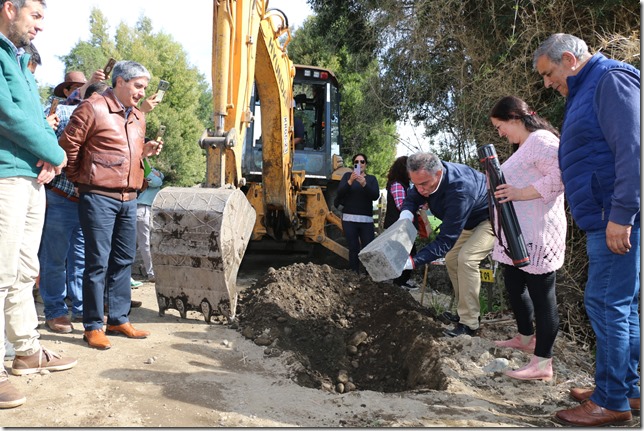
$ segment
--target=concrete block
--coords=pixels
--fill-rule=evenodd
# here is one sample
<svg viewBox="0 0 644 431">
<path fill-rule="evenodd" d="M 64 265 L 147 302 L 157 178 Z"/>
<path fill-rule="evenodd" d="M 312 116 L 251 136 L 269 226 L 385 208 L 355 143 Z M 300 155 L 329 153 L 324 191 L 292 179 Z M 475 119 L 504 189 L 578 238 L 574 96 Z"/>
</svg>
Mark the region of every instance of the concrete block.
<svg viewBox="0 0 644 431">
<path fill-rule="evenodd" d="M 371 277 L 375 281 L 381 281 L 390 280 L 399 277 L 402 273 L 404 267 L 411 250 L 417 234 L 417 231 L 410 220 L 402 219 L 392 225 L 378 236 L 359 253 L 359 258 Z"/>
</svg>

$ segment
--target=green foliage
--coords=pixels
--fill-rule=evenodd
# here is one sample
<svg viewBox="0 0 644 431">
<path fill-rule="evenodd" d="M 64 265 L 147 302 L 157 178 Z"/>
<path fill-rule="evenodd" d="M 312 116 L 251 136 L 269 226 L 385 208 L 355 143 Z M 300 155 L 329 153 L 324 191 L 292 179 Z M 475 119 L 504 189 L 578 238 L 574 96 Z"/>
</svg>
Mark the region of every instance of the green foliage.
<svg viewBox="0 0 644 431">
<path fill-rule="evenodd" d="M 540 78 L 532 69 L 532 54 L 541 41 L 554 32 L 569 32 L 584 38 L 593 52 L 601 51 L 610 56 L 639 66 L 640 58 L 639 36 L 640 18 L 638 3 L 615 0 L 574 0 L 565 2 L 516 0 L 384 0 L 310 0 L 311 7 L 319 14 L 318 28 L 332 29 L 336 44 L 344 43 L 343 48 L 359 58 L 379 59 L 379 97 L 371 100 L 393 111 L 392 120 L 406 119 L 411 114 L 414 121 L 424 125 L 428 138 L 439 147 L 438 152 L 444 159 L 475 165 L 475 147 L 500 141 L 489 121 L 488 112 L 499 98 L 512 94 L 525 99 L 533 108 L 557 127 L 561 126 L 564 101 L 558 93 L 544 88 Z M 368 70 L 362 62 L 361 70 Z"/>
<path fill-rule="evenodd" d="M 164 150 L 153 161 L 154 165 L 164 172 L 166 185 L 191 186 L 202 182 L 205 177 L 205 155 L 197 143 L 211 116 L 212 110 L 212 94 L 206 79 L 195 67 L 188 64 L 187 56 L 182 46 L 165 33 L 153 33 L 151 20 L 141 16 L 134 29 L 122 23 L 117 26 L 113 41 L 109 36 L 109 25 L 100 10 L 93 9 L 90 18 L 90 38 L 86 41 L 79 41 L 72 49 L 69 54 L 61 58 L 67 70 L 82 70 L 89 78 L 96 69 L 103 68 L 110 57 L 120 60 L 132 60 L 143 64 L 150 72 L 152 76 L 147 92 L 148 96 L 155 94 L 160 78 L 170 82 L 170 88 L 166 93 L 162 103 L 147 115 L 147 137 L 155 138 L 160 125 L 165 125 L 167 129 L 164 139 Z"/>
</svg>

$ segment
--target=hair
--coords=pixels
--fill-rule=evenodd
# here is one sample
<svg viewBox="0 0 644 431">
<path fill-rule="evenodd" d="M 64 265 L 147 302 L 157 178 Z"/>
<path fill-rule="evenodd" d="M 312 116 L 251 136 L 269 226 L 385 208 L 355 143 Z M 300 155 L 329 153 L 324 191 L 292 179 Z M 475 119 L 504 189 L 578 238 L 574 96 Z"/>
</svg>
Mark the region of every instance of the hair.
<svg viewBox="0 0 644 431">
<path fill-rule="evenodd" d="M 549 131 L 559 138 L 559 132 L 546 120 L 533 111 L 526 102 L 519 98 L 514 96 L 506 96 L 499 100 L 490 111 L 489 117 L 502 121 L 508 121 L 513 119 L 520 120 L 528 131 L 531 132 L 542 129 Z"/>
<path fill-rule="evenodd" d="M 388 172 L 387 177 L 387 188 L 393 183 L 398 182 L 405 188 L 409 188 L 409 175 L 407 169 L 407 162 L 408 156 L 399 156 L 394 162 L 391 166 Z"/>
<path fill-rule="evenodd" d="M 33 43 L 31 43 L 24 48 L 26 53 L 30 54 L 30 56 L 31 56 L 29 61 L 39 66 L 42 65 L 41 56 L 40 56 L 38 51 Z"/>
<path fill-rule="evenodd" d="M 27 1 L 28 0 L 0 0 L 0 9 L 5 3 L 9 2 L 13 4 L 17 11 L 20 11 L 22 7 L 24 7 Z M 30 0 L 37 3 L 41 3 L 43 7 L 46 7 L 46 1 L 44 0 Z"/>
<path fill-rule="evenodd" d="M 570 52 L 579 60 L 584 60 L 591 55 L 590 54 L 586 42 L 575 36 L 563 33 L 556 33 L 547 38 L 536 50 L 533 55 L 533 69 L 536 69 L 537 62 L 540 57 L 545 55 L 552 63 L 559 64 L 561 63 L 562 57 L 565 52 Z"/>
<path fill-rule="evenodd" d="M 116 85 L 117 78 L 120 77 L 126 82 L 128 82 L 132 79 L 142 77 L 144 77 L 150 80 L 151 76 L 148 70 L 144 66 L 139 63 L 132 61 L 127 60 L 125 61 L 120 61 L 115 64 L 112 75 L 112 86 L 115 87 Z"/>
<path fill-rule="evenodd" d="M 352 163 L 355 164 L 355 161 L 356 157 L 361 156 L 364 158 L 365 162 L 365 164 L 368 164 L 368 160 L 365 154 L 361 153 L 356 153 L 352 158 Z"/>
<path fill-rule="evenodd" d="M 407 162 L 407 168 L 408 172 L 416 172 L 422 170 L 434 175 L 443 170 L 443 165 L 442 167 L 441 161 L 438 156 L 432 153 L 426 152 L 419 152 L 421 153 L 416 153 L 408 157 Z"/>
<path fill-rule="evenodd" d="M 92 94 L 96 93 L 101 94 L 109 87 L 106 83 L 105 83 L 101 81 L 90 84 L 85 91 L 85 99 L 89 98 Z"/>
</svg>

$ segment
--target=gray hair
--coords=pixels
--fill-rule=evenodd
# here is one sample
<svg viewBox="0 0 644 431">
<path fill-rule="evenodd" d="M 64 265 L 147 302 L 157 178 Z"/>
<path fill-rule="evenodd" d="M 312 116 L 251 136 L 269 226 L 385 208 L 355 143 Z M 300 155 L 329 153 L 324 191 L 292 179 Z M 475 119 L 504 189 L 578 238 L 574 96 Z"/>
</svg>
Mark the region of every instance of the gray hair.
<svg viewBox="0 0 644 431">
<path fill-rule="evenodd" d="M 436 175 L 436 173 L 443 170 L 442 164 L 438 156 L 432 153 L 426 152 L 420 152 L 409 156 L 407 160 L 407 170 L 410 172 L 416 172 L 420 170 L 424 170 L 432 175 Z"/>
<path fill-rule="evenodd" d="M 0 0 L 0 7 L 1 7 L 7 2 L 9 2 L 13 4 L 17 11 L 20 11 L 25 5 L 27 1 L 28 0 Z M 41 3 L 43 7 L 46 7 L 46 1 L 44 0 L 33 0 L 34 2 Z"/>
<path fill-rule="evenodd" d="M 132 61 L 127 60 L 117 62 L 114 67 L 112 77 L 112 87 L 115 87 L 117 78 L 120 77 L 126 82 L 128 82 L 132 79 L 142 77 L 144 77 L 150 80 L 151 76 L 148 70 L 144 66 L 139 63 Z"/>
<path fill-rule="evenodd" d="M 562 33 L 557 33 L 552 35 L 541 44 L 534 53 L 533 58 L 533 67 L 536 71 L 536 65 L 539 58 L 544 55 L 553 63 L 560 65 L 564 52 L 570 52 L 579 60 L 584 60 L 590 55 L 587 44 L 581 39 L 573 35 Z"/>
<path fill-rule="evenodd" d="M 26 53 L 31 54 L 30 61 L 40 66 L 42 63 L 41 57 L 38 51 L 33 43 L 30 43 L 30 44 L 24 47 Z"/>
</svg>

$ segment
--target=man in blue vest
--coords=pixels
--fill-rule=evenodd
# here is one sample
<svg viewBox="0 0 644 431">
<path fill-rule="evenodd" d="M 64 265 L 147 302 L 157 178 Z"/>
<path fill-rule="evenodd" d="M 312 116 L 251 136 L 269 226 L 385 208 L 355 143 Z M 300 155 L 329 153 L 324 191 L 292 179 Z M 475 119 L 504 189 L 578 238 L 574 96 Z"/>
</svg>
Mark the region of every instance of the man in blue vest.
<svg viewBox="0 0 644 431">
<path fill-rule="evenodd" d="M 595 388 L 572 388 L 570 396 L 583 403 L 575 408 L 558 411 L 554 418 L 562 424 L 587 427 L 629 423 L 632 419 L 632 412 L 640 413 L 640 395 L 638 370 L 640 355 L 640 328 L 638 311 L 640 255 L 640 71 L 628 64 L 606 58 L 601 54 L 591 55 L 585 42 L 575 36 L 560 33 L 550 36 L 534 53 L 533 66 L 543 78 L 545 87 L 554 89 L 567 98 L 559 151 L 559 161 L 566 195 L 575 221 L 586 233 L 589 264 L 588 280 L 585 291 L 585 307 L 596 336 L 596 355 Z"/>
</svg>

